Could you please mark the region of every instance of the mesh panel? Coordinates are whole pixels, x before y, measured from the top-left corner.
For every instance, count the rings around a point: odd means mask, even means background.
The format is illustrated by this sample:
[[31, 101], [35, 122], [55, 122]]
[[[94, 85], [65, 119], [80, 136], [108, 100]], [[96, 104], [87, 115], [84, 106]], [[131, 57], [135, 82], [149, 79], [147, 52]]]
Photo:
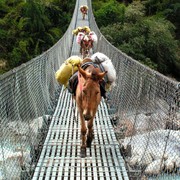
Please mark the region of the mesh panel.
[[107, 55], [112, 61], [115, 67], [117, 74], [116, 86], [109, 94], [108, 104], [110, 113], [115, 124], [115, 128], [116, 134], [122, 148], [121, 150], [124, 157], [129, 175], [130, 178], [135, 179], [145, 178], [152, 179], [180, 179], [180, 113], [179, 109], [180, 95], [180, 84], [145, 66], [118, 50], [106, 40], [99, 30], [92, 14], [89, 20], [92, 29], [98, 34], [99, 40], [98, 44], [95, 48], [95, 52], [101, 52]]
[[45, 139], [51, 118], [56, 106], [59, 92], [61, 88], [55, 79], [55, 73], [60, 66], [69, 56], [71, 52], [72, 40], [72, 36], [69, 36], [74, 28], [76, 21], [76, 9], [75, 7], [74, 15], [67, 31], [63, 37], [51, 48], [43, 54], [16, 68], [6, 73], [0, 77], [0, 150], [0, 179], [31, 179], [35, 167]]

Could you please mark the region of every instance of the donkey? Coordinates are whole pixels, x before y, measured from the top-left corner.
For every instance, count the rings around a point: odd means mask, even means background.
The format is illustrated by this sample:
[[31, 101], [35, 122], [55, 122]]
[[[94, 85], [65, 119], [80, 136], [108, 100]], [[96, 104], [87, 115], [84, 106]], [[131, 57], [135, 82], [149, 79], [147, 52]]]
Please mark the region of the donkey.
[[97, 44], [97, 35], [93, 32], [95, 31], [89, 31], [91, 32], [84, 34], [86, 33], [80, 32], [78, 33], [76, 41], [79, 45], [80, 43], [80, 52], [82, 56], [83, 59], [90, 56], [90, 51], [93, 47], [93, 43], [96, 42]]
[[78, 109], [80, 115], [81, 127], [81, 157], [85, 157], [86, 155], [86, 147], [91, 147], [91, 144], [94, 137], [93, 126], [93, 122], [99, 103], [100, 105], [101, 98], [100, 83], [103, 79], [107, 71], [103, 72], [97, 67], [94, 67], [93, 65], [89, 65], [85, 70], [78, 66], [78, 84], [76, 90], [76, 94], [75, 98]]

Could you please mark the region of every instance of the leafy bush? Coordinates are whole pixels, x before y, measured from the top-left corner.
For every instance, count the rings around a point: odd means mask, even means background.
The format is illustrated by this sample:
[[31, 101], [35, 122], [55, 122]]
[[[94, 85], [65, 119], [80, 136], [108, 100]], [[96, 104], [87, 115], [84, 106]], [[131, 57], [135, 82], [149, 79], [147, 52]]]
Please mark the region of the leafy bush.
[[0, 3], [0, 59], [6, 62], [6, 71], [13, 68], [32, 59], [34, 57], [40, 54], [48, 49], [58, 41], [62, 36], [66, 30], [70, 22], [74, 10], [75, 4], [75, 0], [66, 1], [62, 0], [25, 0], [1, 0]]
[[174, 39], [175, 30], [175, 26], [169, 21], [161, 17], [157, 16], [146, 17], [143, 4], [139, 2], [134, 2], [126, 8], [125, 17], [123, 25], [121, 22], [113, 24], [110, 24], [105, 27], [101, 27], [101, 31], [110, 42], [124, 52], [135, 59], [153, 68], [166, 75], [173, 74], [178, 80], [178, 76], [180, 76], [180, 59], [178, 53], [178, 41]]
[[103, 4], [102, 7], [99, 8], [95, 13], [96, 21], [99, 27], [103, 26], [107, 26], [108, 24], [112, 24], [118, 22], [122, 22], [122, 24], [124, 20], [124, 16], [125, 6], [122, 4], [120, 4], [113, 0], [109, 1], [108, 2]]

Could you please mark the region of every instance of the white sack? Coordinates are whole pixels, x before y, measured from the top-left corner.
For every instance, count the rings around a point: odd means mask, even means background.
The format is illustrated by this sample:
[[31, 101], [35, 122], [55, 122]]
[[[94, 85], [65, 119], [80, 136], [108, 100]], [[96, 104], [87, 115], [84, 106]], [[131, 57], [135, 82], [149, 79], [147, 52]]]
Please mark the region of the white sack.
[[107, 60], [107, 61], [102, 62], [102, 66], [104, 67], [105, 71], [109, 72], [107, 74], [109, 83], [110, 82], [111, 83], [115, 82], [116, 78], [116, 72], [112, 63], [111, 60]]
[[85, 34], [81, 32], [79, 32], [76, 39], [76, 41], [79, 45], [81, 42], [81, 41]]
[[109, 83], [114, 86], [115, 84], [116, 76], [116, 72], [111, 60], [104, 54], [99, 52], [96, 53], [91, 56], [91, 60], [96, 63], [99, 64], [101, 63], [105, 70], [106, 71], [108, 72], [107, 75]]
[[106, 61], [106, 60], [110, 60], [105, 54], [98, 52], [97, 52], [91, 56], [91, 60], [96, 63], [100, 63]]
[[90, 38], [91, 38], [93, 42], [97, 43], [97, 39], [98, 40], [97, 36], [94, 31], [90, 31], [92, 32], [89, 32]]

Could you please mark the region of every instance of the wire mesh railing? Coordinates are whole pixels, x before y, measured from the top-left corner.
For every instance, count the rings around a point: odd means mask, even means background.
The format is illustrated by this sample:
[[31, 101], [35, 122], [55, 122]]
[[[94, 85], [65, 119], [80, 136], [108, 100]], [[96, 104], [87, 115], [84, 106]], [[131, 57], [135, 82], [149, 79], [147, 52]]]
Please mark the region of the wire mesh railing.
[[[90, 0], [88, 2], [89, 10], [88, 15], [90, 27], [98, 35], [98, 43], [94, 47], [94, 52], [101, 52], [107, 55], [112, 61], [117, 73], [116, 87], [109, 92], [107, 102], [109, 114], [112, 119], [117, 137], [121, 146], [121, 150], [125, 160], [127, 169], [130, 179], [137, 179], [144, 178], [153, 179], [157, 178], [160, 179], [167, 178], [176, 179], [180, 178], [180, 113], [179, 109], [180, 97], [180, 84], [139, 63], [110, 44], [101, 33], [97, 26], [92, 11]], [[0, 179], [31, 179], [33, 174], [44, 139], [47, 133], [50, 120], [56, 106], [59, 91], [62, 87], [56, 81], [54, 75], [57, 70], [64, 61], [70, 56], [73, 38], [72, 31], [76, 26], [76, 19], [78, 11], [78, 5], [79, 1], [77, 0], [73, 16], [69, 27], [64, 35], [52, 48], [25, 64], [6, 73], [0, 77]]]
[[[121, 150], [125, 160], [130, 179], [139, 179], [143, 178], [148, 179], [180, 179], [180, 98], [180, 83], [172, 80], [153, 70], [139, 63], [116, 48], [107, 41], [98, 28], [92, 12], [91, 14], [90, 21], [91, 28], [95, 31], [99, 38], [98, 44], [95, 48], [95, 52], [101, 52], [108, 56], [112, 61], [115, 67], [117, 74], [116, 86], [109, 94], [109, 98], [108, 102], [109, 108], [109, 112], [115, 125], [115, 130], [121, 146]], [[88, 7], [91, 7], [90, 2]]]
[[69, 27], [63, 37], [51, 48], [41, 55], [18, 67], [0, 76], [0, 179], [5, 179], [9, 180], [18, 179], [31, 179], [46, 135], [51, 117], [55, 109], [59, 92], [61, 88], [55, 78], [55, 73], [62, 63], [70, 56], [72, 43], [73, 38], [71, 34], [76, 25], [77, 8], [75, 7], [74, 13]]

